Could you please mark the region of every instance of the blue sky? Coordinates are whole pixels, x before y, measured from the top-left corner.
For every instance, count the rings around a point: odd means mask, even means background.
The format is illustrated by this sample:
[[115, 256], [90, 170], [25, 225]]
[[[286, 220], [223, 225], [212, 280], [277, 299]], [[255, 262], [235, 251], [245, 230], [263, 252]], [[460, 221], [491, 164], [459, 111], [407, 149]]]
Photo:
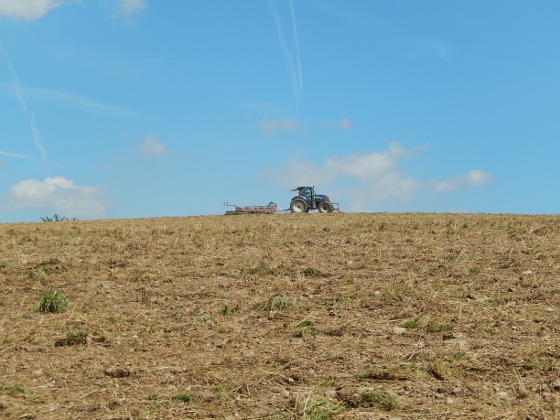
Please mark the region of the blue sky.
[[560, 1], [554, 0], [241, 0], [0, 0], [0, 222], [40, 221], [40, 217], [55, 214], [81, 219], [130, 218], [222, 214], [224, 200], [240, 205], [264, 205], [271, 201], [286, 209], [296, 186], [310, 184], [349, 212], [440, 212], [556, 214], [560, 208], [558, 159], [560, 155]]

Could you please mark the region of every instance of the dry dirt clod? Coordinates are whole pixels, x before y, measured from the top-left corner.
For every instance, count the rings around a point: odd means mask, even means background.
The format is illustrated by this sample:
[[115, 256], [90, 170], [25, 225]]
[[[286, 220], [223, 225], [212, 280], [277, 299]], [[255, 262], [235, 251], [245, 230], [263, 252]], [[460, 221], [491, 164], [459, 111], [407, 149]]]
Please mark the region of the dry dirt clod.
[[131, 375], [131, 373], [128, 369], [120, 368], [109, 368], [104, 371], [105, 375], [106, 375], [113, 378], [122, 378], [127, 377]]
[[454, 340], [462, 338], [465, 336], [462, 332], [453, 332], [451, 333], [447, 333], [442, 336], [443, 339], [446, 340]]

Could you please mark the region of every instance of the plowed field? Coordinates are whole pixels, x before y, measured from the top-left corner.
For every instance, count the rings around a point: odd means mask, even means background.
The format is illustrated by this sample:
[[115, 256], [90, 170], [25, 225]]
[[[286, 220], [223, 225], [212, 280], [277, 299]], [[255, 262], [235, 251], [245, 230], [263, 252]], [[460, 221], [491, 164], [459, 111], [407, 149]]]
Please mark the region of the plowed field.
[[560, 216], [433, 214], [333, 214], [246, 215], [75, 222], [54, 222], [0, 225], [0, 418], [51, 419], [309, 419], [560, 419]]

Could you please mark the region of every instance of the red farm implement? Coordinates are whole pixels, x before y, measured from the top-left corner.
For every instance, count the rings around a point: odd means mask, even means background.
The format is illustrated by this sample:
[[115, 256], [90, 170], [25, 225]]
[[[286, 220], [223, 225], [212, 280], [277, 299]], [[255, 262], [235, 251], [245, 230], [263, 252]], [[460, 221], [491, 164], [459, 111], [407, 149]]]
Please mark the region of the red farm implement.
[[271, 202], [266, 206], [250, 206], [238, 207], [240, 206], [230, 204], [229, 205], [227, 201], [223, 203], [225, 207], [226, 206], [234, 207], [234, 210], [230, 210], [226, 211], [226, 215], [256, 214], [267, 214], [282, 213], [288, 210], [279, 209], [276, 203]]

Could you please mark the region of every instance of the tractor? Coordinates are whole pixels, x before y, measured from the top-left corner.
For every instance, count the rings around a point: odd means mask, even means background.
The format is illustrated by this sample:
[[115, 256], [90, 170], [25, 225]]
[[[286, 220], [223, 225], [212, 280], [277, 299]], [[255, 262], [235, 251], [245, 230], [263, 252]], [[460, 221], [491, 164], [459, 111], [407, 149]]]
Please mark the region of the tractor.
[[[312, 210], [317, 210], [321, 213], [332, 213], [335, 209], [328, 196], [326, 195], [320, 195], [315, 193], [315, 187], [305, 186], [295, 188], [290, 191], [297, 191], [297, 195], [292, 198], [290, 205], [291, 212], [296, 213], [306, 213]], [[338, 204], [336, 209], [338, 211]]]

